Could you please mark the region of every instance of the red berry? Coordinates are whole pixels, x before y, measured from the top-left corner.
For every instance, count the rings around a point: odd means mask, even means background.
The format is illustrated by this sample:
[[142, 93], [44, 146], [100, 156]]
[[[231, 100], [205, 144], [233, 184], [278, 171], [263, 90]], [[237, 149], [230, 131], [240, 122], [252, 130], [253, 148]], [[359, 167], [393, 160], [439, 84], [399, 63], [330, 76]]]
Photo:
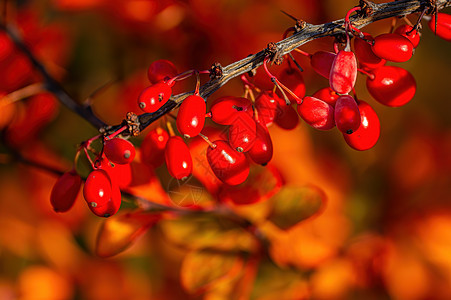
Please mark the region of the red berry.
[[343, 134], [346, 143], [354, 149], [361, 151], [367, 150], [373, 147], [376, 143], [380, 135], [380, 124], [379, 119], [377, 115], [370, 105], [363, 101], [359, 101], [358, 106], [360, 114], [361, 120], [360, 126], [354, 133], [350, 134]]
[[442, 13], [437, 13], [437, 29], [435, 25], [436, 21], [436, 16], [434, 15], [433, 14], [431, 19], [428, 23], [429, 28], [440, 37], [445, 40], [451, 42], [451, 16], [450, 14]]
[[[354, 38], [354, 49], [356, 57], [359, 63], [359, 67], [365, 70], [370, 70], [375, 69], [382, 66], [386, 64], [386, 60], [379, 57], [375, 55], [370, 44], [364, 40], [359, 38]], [[374, 39], [370, 34], [364, 33], [365, 40], [366, 39], [374, 42]]]
[[255, 141], [256, 135], [256, 123], [254, 119], [248, 114], [244, 112], [237, 112], [235, 120], [233, 124], [229, 127], [229, 131], [228, 135], [230, 146], [240, 152], [246, 152], [250, 150], [253, 145]]
[[152, 113], [156, 111], [168, 101], [172, 93], [172, 89], [170, 85], [164, 82], [159, 82], [150, 86], [149, 86], [142, 91], [138, 98], [138, 105], [144, 112], [148, 113]]
[[98, 164], [99, 164], [98, 168], [105, 171], [108, 175], [112, 183], [119, 186], [119, 188], [124, 189], [128, 187], [132, 181], [132, 175], [131, 164], [115, 164], [110, 162], [107, 158], [103, 157]]
[[299, 123], [299, 117], [297, 113], [294, 108], [290, 105], [286, 105], [286, 103], [281, 99], [280, 99], [278, 112], [279, 112], [274, 121], [275, 124], [283, 129], [287, 130], [291, 130], [295, 128]]
[[323, 88], [314, 93], [312, 96], [313, 97], [317, 98], [333, 106], [335, 106], [335, 104], [337, 100], [339, 97], [340, 96], [329, 87], [325, 87], [327, 88]]
[[5, 32], [0, 32], [0, 60], [3, 60], [13, 53], [14, 49], [14, 45], [10, 38], [9, 37]]
[[314, 53], [314, 54], [310, 56], [310, 62], [313, 69], [319, 74], [324, 77], [328, 79], [329, 77], [331, 68], [336, 55], [335, 53], [323, 51], [319, 51]]
[[157, 127], [149, 132], [144, 139], [142, 143], [140, 148], [141, 156], [141, 162], [145, 163], [154, 167], [159, 167], [164, 161], [164, 152], [169, 136], [168, 132], [161, 127]]
[[408, 38], [396, 33], [385, 33], [387, 34], [382, 34], [374, 38], [374, 42], [372, 48], [374, 54], [381, 58], [394, 62], [404, 62], [408, 60], [412, 57], [413, 53], [413, 45]]
[[339, 130], [344, 133], [349, 134], [353, 133], [359, 128], [361, 121], [359, 110], [358, 106], [355, 100], [350, 95], [344, 95], [339, 97], [336, 103], [335, 108], [335, 112], [334, 116], [336, 125]]
[[[305, 95], [305, 90], [306, 92], [304, 81], [302, 74], [300, 70], [296, 68], [291, 68], [289, 67], [282, 70], [278, 77], [279, 81], [292, 91], [295, 95], [302, 99]], [[296, 101], [295, 100], [291, 95], [287, 93], [288, 98], [292, 101]]]
[[339, 51], [334, 60], [330, 71], [329, 80], [330, 87], [336, 92], [340, 94], [345, 94], [349, 93], [352, 89], [354, 87], [357, 75], [357, 63], [356, 58], [353, 52], [349, 51], [343, 50]]
[[218, 140], [213, 143], [216, 147], [209, 147], [207, 151], [207, 160], [215, 176], [223, 182], [229, 185], [237, 185], [245, 181], [249, 174], [249, 164], [244, 154], [236, 151], [225, 141], [221, 140]]
[[168, 170], [171, 176], [177, 179], [182, 179], [191, 175], [192, 171], [192, 160], [190, 152], [188, 147], [180, 136], [173, 136], [168, 139], [165, 151], [165, 159]]
[[210, 110], [211, 112], [211, 118], [215, 123], [223, 125], [228, 125], [232, 124], [235, 120], [237, 112], [243, 111], [247, 113], [251, 116], [253, 116], [252, 104], [249, 99], [240, 97], [226, 96], [215, 100]]
[[266, 126], [271, 125], [279, 112], [279, 105], [278, 103], [282, 101], [277, 94], [271, 91], [265, 91], [261, 93], [255, 100], [255, 107], [257, 111], [259, 121]]
[[302, 119], [308, 124], [313, 127], [320, 130], [327, 130], [331, 129], [335, 127], [334, 112], [334, 108], [329, 104], [317, 98], [308, 96], [303, 98], [303, 102], [297, 106], [297, 110]]
[[92, 212], [96, 215], [100, 217], [109, 217], [115, 214], [116, 214], [120, 207], [121, 203], [121, 192], [118, 186], [113, 184], [111, 188], [112, 189], [111, 193], [111, 197], [103, 204], [94, 206], [95, 205], [90, 205], [88, 206]]
[[150, 82], [150, 83], [154, 84], [159, 82], [165, 80], [175, 77], [178, 73], [176, 68], [172, 62], [167, 60], [162, 59], [154, 61], [150, 66], [149, 66], [147, 75]]
[[374, 78], [368, 77], [366, 82], [369, 93], [379, 102], [385, 105], [393, 107], [399, 107], [409, 102], [414, 97], [416, 90], [416, 83], [414, 77], [405, 69], [395, 66], [384, 66], [373, 71]]
[[193, 137], [198, 135], [202, 131], [205, 122], [206, 106], [205, 100], [201, 97], [197, 95], [190, 95], [183, 101], [178, 112], [177, 117], [176, 124], [179, 131], [182, 134], [186, 137]]
[[65, 212], [69, 210], [73, 205], [76, 199], [80, 189], [82, 181], [80, 176], [73, 170], [63, 174], [57, 181], [53, 187], [51, 192], [50, 201], [55, 212]]
[[256, 136], [254, 144], [248, 153], [250, 158], [256, 163], [261, 165], [265, 165], [272, 159], [273, 153], [273, 146], [271, 138], [268, 130], [264, 124], [256, 121]]
[[84, 185], [83, 191], [83, 195], [85, 200], [89, 205], [94, 207], [103, 205], [107, 203], [110, 198], [112, 194], [111, 188], [112, 190], [111, 180], [107, 173], [104, 170], [98, 169], [92, 171], [88, 176]]
[[400, 26], [394, 31], [394, 32], [403, 36], [409, 39], [411, 42], [414, 48], [416, 48], [418, 45], [420, 41], [420, 35], [418, 31], [417, 30], [413, 30], [413, 27], [409, 25], [405, 24]]
[[105, 141], [103, 149], [106, 157], [114, 163], [119, 164], [127, 164], [134, 160], [135, 154], [135, 149], [132, 143], [127, 140], [120, 138], [114, 138]]

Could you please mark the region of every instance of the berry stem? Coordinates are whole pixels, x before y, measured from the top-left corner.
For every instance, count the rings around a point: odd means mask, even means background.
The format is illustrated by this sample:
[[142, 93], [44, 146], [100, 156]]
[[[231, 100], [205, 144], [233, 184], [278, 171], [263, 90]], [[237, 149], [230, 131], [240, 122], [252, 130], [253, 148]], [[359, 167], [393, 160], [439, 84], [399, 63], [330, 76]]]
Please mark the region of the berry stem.
[[373, 74], [366, 71], [362, 69], [357, 69], [359, 72], [367, 76], [371, 79], [373, 80], [374, 79], [374, 75]]
[[169, 122], [166, 122], [166, 126], [168, 130], [169, 134], [171, 137], [176, 135], [175, 134], [172, 124], [170, 123], [172, 122], [167, 121]]
[[216, 148], [216, 144], [212, 143], [207, 136], [206, 136], [201, 133], [199, 133], [199, 135], [204, 141], [208, 143], [211, 148]]
[[109, 140], [115, 137], [127, 129], [128, 129], [128, 126], [123, 125], [125, 126], [122, 127], [118, 130], [112, 134], [109, 135], [105, 137], [105, 140]]
[[308, 57], [311, 58], [312, 54], [306, 52], [300, 49], [297, 48], [293, 50], [295, 51], [302, 54], [303, 55]]

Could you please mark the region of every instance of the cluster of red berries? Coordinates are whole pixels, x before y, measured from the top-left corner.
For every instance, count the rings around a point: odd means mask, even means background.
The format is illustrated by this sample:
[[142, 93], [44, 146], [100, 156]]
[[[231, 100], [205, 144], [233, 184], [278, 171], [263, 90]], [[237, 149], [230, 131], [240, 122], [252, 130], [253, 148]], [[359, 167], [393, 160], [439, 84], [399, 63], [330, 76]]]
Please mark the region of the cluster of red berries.
[[[274, 85], [274, 90], [261, 88], [248, 76], [241, 76], [246, 92], [244, 97], [227, 96], [216, 99], [207, 111], [207, 102], [199, 93], [199, 74], [208, 71], [190, 71], [179, 74], [173, 64], [166, 60], [159, 60], [151, 64], [148, 70], [148, 78], [151, 85], [144, 89], [138, 97], [138, 105], [144, 112], [151, 113], [156, 112], [171, 98], [174, 83], [196, 73], [197, 83], [194, 93], [186, 97], [180, 106], [176, 119], [177, 128], [181, 136], [175, 134], [171, 124], [167, 121], [167, 130], [160, 127], [152, 129], [144, 139], [140, 148], [141, 165], [153, 168], [159, 167], [165, 162], [170, 175], [177, 179], [186, 179], [193, 171], [193, 162], [189, 148], [182, 136], [187, 139], [201, 136], [208, 144], [206, 159], [214, 175], [227, 186], [242, 184], [249, 175], [251, 161], [262, 166], [269, 163], [273, 155], [273, 144], [268, 129], [272, 123], [287, 130], [295, 128], [299, 122], [299, 116], [312, 127], [321, 130], [329, 130], [337, 126], [348, 145], [357, 150], [366, 150], [375, 146], [380, 134], [380, 125], [378, 116], [369, 104], [355, 97], [354, 85], [359, 71], [367, 75], [367, 87], [370, 94], [380, 103], [394, 107], [406, 104], [413, 98], [416, 88], [415, 80], [409, 72], [397, 66], [385, 66], [386, 61], [403, 62], [409, 60], [420, 39], [416, 26], [402, 25], [393, 32], [374, 37], [355, 28], [349, 21], [349, 15], [360, 8], [351, 9], [346, 18], [347, 42], [343, 50], [338, 50], [338, 44], [334, 44], [335, 52], [320, 51], [310, 54], [297, 50], [309, 57], [312, 69], [329, 80], [329, 87], [322, 88], [310, 96], [305, 96], [306, 90], [301, 71], [290, 64], [276, 77], [271, 74], [266, 65], [271, 56], [266, 57], [263, 66]], [[98, 216], [107, 217], [117, 213], [121, 203], [121, 191], [133, 182], [133, 160], [136, 152], [133, 144], [117, 136], [121, 130], [114, 134], [103, 138], [102, 151], [92, 163], [93, 169], [87, 178], [83, 188], [83, 195], [91, 211]], [[75, 201], [83, 181], [74, 169], [61, 176], [52, 190], [51, 201], [56, 211], [62, 212], [68, 210]], [[228, 134], [214, 141], [202, 134], [206, 118], [222, 126], [227, 126]], [[437, 34], [447, 40], [451, 38], [451, 19], [449, 15], [438, 14]], [[83, 143], [82, 148], [88, 157], [89, 144], [100, 136]], [[355, 36], [352, 52], [350, 41], [351, 30]], [[435, 31], [435, 18], [427, 23]], [[297, 111], [290, 105], [293, 100], [297, 103]], [[354, 97], [348, 94], [354, 91]]]

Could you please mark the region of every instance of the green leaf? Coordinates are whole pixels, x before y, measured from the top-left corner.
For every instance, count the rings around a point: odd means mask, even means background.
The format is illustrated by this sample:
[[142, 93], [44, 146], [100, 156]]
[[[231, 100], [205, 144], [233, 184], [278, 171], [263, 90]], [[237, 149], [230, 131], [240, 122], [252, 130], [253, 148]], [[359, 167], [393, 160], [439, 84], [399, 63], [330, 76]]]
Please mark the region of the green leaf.
[[257, 246], [255, 239], [252, 235], [235, 222], [223, 216], [215, 214], [206, 214], [202, 215], [195, 215], [179, 217], [172, 220], [162, 220], [159, 224], [159, 226], [170, 241], [178, 245], [192, 249], [210, 248], [227, 251], [241, 251], [252, 252]]
[[223, 281], [229, 282], [236, 278], [240, 274], [243, 267], [243, 261], [239, 256], [222, 253], [218, 253], [203, 250], [199, 251], [192, 251], [185, 257], [181, 267], [180, 275], [182, 285], [188, 293], [200, 293], [213, 288], [218, 284], [225, 282]]
[[95, 251], [98, 256], [103, 257], [109, 257], [117, 254], [125, 250], [131, 246], [137, 238], [143, 234], [154, 224], [159, 221], [161, 217], [160, 214], [155, 214], [140, 212], [127, 212], [129, 213], [115, 215], [107, 219], [102, 225], [97, 236], [96, 247]]
[[275, 225], [284, 230], [291, 228], [300, 222], [313, 216], [319, 213], [324, 209], [326, 197], [323, 191], [314, 186], [285, 186], [276, 194], [271, 198], [272, 206], [273, 204], [272, 210], [268, 219], [274, 223]]

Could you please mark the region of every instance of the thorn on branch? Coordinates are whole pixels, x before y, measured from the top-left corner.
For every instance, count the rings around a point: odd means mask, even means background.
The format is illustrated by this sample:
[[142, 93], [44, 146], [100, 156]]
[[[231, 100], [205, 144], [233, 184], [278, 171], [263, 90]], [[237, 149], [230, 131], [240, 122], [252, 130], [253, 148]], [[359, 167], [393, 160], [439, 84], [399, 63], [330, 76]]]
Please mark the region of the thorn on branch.
[[209, 75], [211, 80], [213, 80], [221, 78], [223, 75], [223, 69], [220, 63], [218, 62], [217, 62], [213, 64], [210, 69], [210, 73]]

